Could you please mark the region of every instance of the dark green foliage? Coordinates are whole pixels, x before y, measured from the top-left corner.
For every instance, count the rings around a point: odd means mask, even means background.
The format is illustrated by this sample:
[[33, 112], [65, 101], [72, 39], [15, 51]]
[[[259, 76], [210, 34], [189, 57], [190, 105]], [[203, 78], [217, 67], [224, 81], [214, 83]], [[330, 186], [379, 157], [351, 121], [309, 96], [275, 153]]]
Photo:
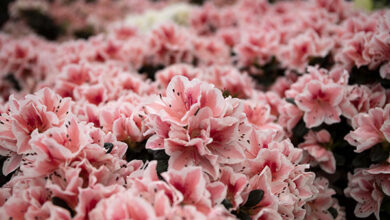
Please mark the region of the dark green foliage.
[[228, 210], [233, 207], [233, 205], [228, 199], [224, 199], [222, 202], [222, 205]]
[[[231, 213], [237, 217], [239, 219], [244, 220], [251, 219], [250, 214], [252, 209], [258, 208], [257, 204], [263, 199], [264, 195], [264, 191], [259, 189], [257, 189], [251, 191], [248, 196], [247, 202], [236, 210], [231, 211]], [[232, 203], [227, 199], [223, 199], [222, 203], [227, 210], [228, 210], [233, 207]]]
[[128, 147], [126, 153], [126, 160], [129, 162], [133, 160], [141, 160], [144, 162], [152, 160], [154, 158], [148, 152], [145, 148], [146, 141], [142, 141], [144, 142], [134, 143], [128, 144]]
[[224, 90], [222, 95], [223, 95], [224, 98], [226, 98], [232, 95], [230, 93], [228, 90]]
[[191, 4], [202, 5], [204, 4], [205, 0], [190, 0], [190, 2]]
[[15, 77], [13, 73], [9, 73], [3, 77], [3, 80], [8, 81], [16, 91], [21, 91], [22, 89], [18, 81]]
[[373, 8], [376, 9], [390, 8], [390, 0], [373, 0]]
[[385, 197], [382, 201], [382, 203], [380, 209], [380, 219], [390, 219], [390, 197]]
[[169, 157], [165, 152], [164, 150], [154, 150], [146, 149], [145, 147], [146, 141], [141, 142], [128, 144], [128, 148], [126, 152], [126, 160], [129, 162], [133, 160], [141, 160], [145, 163], [147, 161], [157, 160], [157, 174], [160, 179], [163, 180], [161, 173], [167, 171], [168, 167], [168, 163]]
[[353, 67], [350, 73], [349, 83], [350, 85], [357, 84], [371, 84], [380, 83], [383, 87], [387, 89], [390, 88], [390, 80], [380, 78], [379, 69], [373, 70], [369, 70], [367, 66], [363, 66], [359, 68], [355, 67]]
[[[2, 170], [0, 170], [0, 187], [7, 183], [11, 178], [12, 176], [15, 172], [15, 171], [11, 173], [6, 176], [4, 176]], [[3, 164], [8, 157], [2, 156], [0, 156], [0, 166], [2, 169], [3, 165]]]
[[11, 2], [16, 1], [14, 0], [1, 0], [0, 3], [0, 28], [8, 21], [9, 17], [8, 7]]
[[243, 212], [240, 212], [236, 214], [237, 218], [241, 220], [251, 220], [251, 218], [247, 213]]
[[160, 180], [163, 180], [163, 176], [162, 178], [161, 173], [166, 172], [168, 169], [168, 160], [158, 160], [157, 163], [157, 168], [156, 166], [157, 174]]
[[328, 210], [334, 219], [338, 216], [338, 212], [335, 208], [331, 207], [328, 209]]
[[33, 29], [36, 33], [44, 37], [49, 40], [56, 40], [64, 31], [61, 26], [54, 21], [54, 19], [40, 11], [35, 9], [24, 9], [20, 11], [22, 17], [29, 27]]
[[64, 200], [58, 197], [53, 197], [52, 199], [52, 203], [57, 206], [61, 207], [69, 211], [72, 217], [74, 217], [75, 213]]
[[252, 207], [256, 205], [262, 200], [264, 195], [264, 191], [259, 189], [255, 190], [252, 190], [249, 194], [247, 202], [242, 206], [248, 208]]
[[[281, 67], [279, 62], [277, 61], [275, 57], [271, 57], [273, 58], [266, 64], [262, 66], [257, 63], [252, 64], [254, 67], [262, 72], [262, 74], [250, 74], [251, 77], [254, 78], [257, 83], [262, 86], [266, 89], [274, 83], [278, 77], [283, 76], [284, 76], [285, 69]], [[242, 68], [241, 70], [250, 72], [250, 67], [245, 67], [247, 68]]]
[[303, 120], [302, 118], [293, 129], [292, 132], [293, 132], [293, 136], [291, 138], [292, 143], [296, 146], [300, 143], [304, 141], [304, 135], [309, 131], [306, 127], [306, 125]]
[[327, 56], [323, 57], [313, 57], [309, 58], [309, 60], [308, 65], [312, 66], [316, 66], [317, 65], [322, 68], [329, 69], [334, 65], [334, 62], [332, 58], [332, 55], [329, 53]]
[[169, 157], [165, 152], [164, 150], [148, 150], [148, 153], [151, 154], [152, 154], [154, 160], [168, 160], [169, 158]]
[[146, 73], [146, 74], [149, 79], [155, 80], [155, 76], [156, 72], [164, 68], [164, 66], [162, 65], [156, 65], [158, 66], [150, 65], [146, 65], [142, 66], [139, 70], [138, 68], [138, 72], [142, 74]]
[[378, 144], [374, 146], [370, 149], [370, 158], [373, 163], [381, 163], [386, 161], [386, 160], [389, 156], [389, 152], [384, 149], [381, 144]]
[[108, 154], [111, 153], [112, 150], [114, 146], [112, 143], [105, 142], [107, 143], [104, 143], [104, 148], [106, 149], [106, 153]]
[[355, 156], [355, 157], [352, 162], [352, 166], [358, 168], [368, 168], [371, 163], [369, 155], [367, 150], [367, 152], [363, 152]]
[[77, 29], [79, 30], [74, 31], [73, 35], [77, 38], [83, 39], [87, 39], [92, 36], [94, 35], [94, 30], [92, 26], [87, 26], [81, 29]]
[[291, 104], [296, 105], [295, 100], [292, 98], [287, 98], [285, 99], [286, 101], [287, 102]]

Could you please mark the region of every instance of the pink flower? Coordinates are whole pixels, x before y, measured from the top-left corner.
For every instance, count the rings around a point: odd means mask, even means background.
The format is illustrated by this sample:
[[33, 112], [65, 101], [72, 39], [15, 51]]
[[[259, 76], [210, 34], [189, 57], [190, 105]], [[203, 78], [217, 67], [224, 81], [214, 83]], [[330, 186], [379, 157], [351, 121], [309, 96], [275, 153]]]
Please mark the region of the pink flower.
[[88, 131], [86, 125], [78, 124], [74, 119], [70, 118], [60, 127], [56, 127], [49, 129], [43, 133], [38, 133], [37, 130], [32, 133], [32, 137], [29, 143], [31, 146], [33, 152], [26, 156], [21, 169], [25, 171], [28, 174], [33, 176], [38, 175], [44, 175], [51, 172], [57, 168], [60, 163], [63, 163], [72, 159], [90, 142], [90, 137], [85, 135]]
[[264, 148], [259, 151], [257, 157], [253, 159], [247, 161], [247, 174], [251, 176], [261, 173], [264, 169], [268, 167], [273, 181], [283, 181], [288, 177], [290, 173], [294, 168], [293, 164], [277, 149], [268, 149]]
[[116, 185], [108, 186], [110, 187], [105, 187], [101, 185], [96, 185], [95, 187], [80, 189], [79, 196], [79, 201], [75, 209], [77, 213], [77, 214], [74, 219], [84, 219], [88, 217], [89, 213], [95, 209], [97, 204], [102, 200], [106, 199], [115, 194], [119, 193], [119, 194], [123, 192], [124, 190], [125, 189], [120, 186]]
[[190, 81], [186, 78], [181, 76], [177, 76], [172, 79], [167, 88], [166, 93], [166, 97], [162, 97], [160, 102], [148, 105], [150, 106], [151, 113], [158, 114], [164, 117], [164, 121], [171, 121], [183, 126], [187, 124], [188, 117], [195, 114], [198, 109], [206, 107], [210, 108], [214, 117], [220, 117], [225, 113], [227, 106], [220, 90], [214, 88], [210, 85], [196, 80]]
[[367, 45], [369, 40], [368, 38], [368, 34], [362, 32], [358, 32], [353, 35], [353, 37], [345, 42], [343, 42], [345, 45], [340, 53], [336, 55], [336, 61], [339, 61], [346, 64], [349, 67], [353, 67], [351, 66], [355, 65], [358, 67], [369, 64], [371, 60], [371, 58], [368, 54], [368, 49]]
[[390, 79], [390, 62], [388, 62], [384, 64], [380, 67], [380, 76], [385, 79]]
[[187, 30], [180, 27], [176, 25], [168, 23], [160, 26], [154, 29], [151, 34], [148, 42], [149, 48], [153, 51], [149, 54], [153, 54], [153, 62], [159, 64], [171, 64], [175, 63], [186, 62], [190, 63], [193, 59], [191, 52], [192, 48], [190, 35]]
[[29, 141], [33, 132], [43, 132], [52, 127], [59, 126], [64, 123], [65, 118], [70, 108], [71, 99], [67, 98], [63, 99], [48, 88], [40, 90], [33, 95], [28, 95], [24, 98], [26, 99], [18, 100], [11, 95], [10, 102], [10, 107], [8, 113], [0, 115], [0, 138], [2, 141], [1, 147], [3, 155], [9, 154], [10, 158], [3, 167], [3, 171], [6, 175], [19, 167], [19, 163], [21, 159], [21, 154], [31, 151], [31, 147]]
[[131, 191], [127, 191], [119, 193], [113, 195], [108, 198], [100, 200], [92, 211], [90, 211], [88, 217], [92, 219], [133, 219], [137, 220], [152, 219], [156, 218], [154, 210], [152, 206], [143, 198], [134, 196]]
[[191, 80], [198, 76], [199, 74], [198, 75], [199, 70], [187, 64], [173, 64], [166, 68], [157, 72], [155, 78], [156, 76], [156, 81], [166, 89], [168, 85], [174, 76], [179, 75], [185, 76], [186, 77], [190, 80]]
[[[12, 181], [7, 183], [6, 187], [11, 189], [11, 193], [7, 199], [7, 200], [2, 206], [0, 212], [3, 212], [3, 215], [7, 216], [7, 218], [11, 217], [15, 219], [23, 219], [33, 214], [34, 210], [38, 210], [43, 209], [44, 203], [50, 199], [49, 191], [45, 187], [45, 179], [41, 178], [35, 178], [31, 179], [15, 179]], [[39, 216], [40, 214], [36, 214]]]
[[379, 213], [382, 200], [384, 196], [382, 192], [375, 182], [375, 176], [366, 172], [362, 169], [355, 170], [353, 175], [348, 173], [348, 187], [343, 191], [346, 195], [351, 197], [358, 202], [355, 208], [354, 212], [356, 216], [361, 218], [366, 217], [374, 213], [377, 219], [379, 219]]
[[186, 165], [192, 164], [196, 165], [200, 165], [214, 177], [219, 166], [215, 163], [236, 163], [240, 161], [244, 158], [243, 151], [238, 143], [236, 138], [238, 135], [238, 121], [230, 117], [219, 119], [211, 118], [211, 111], [206, 108], [200, 110], [196, 116], [190, 117], [187, 130], [180, 127], [171, 127], [170, 135], [171, 137], [165, 141], [166, 146], [165, 147], [167, 154], [171, 156], [169, 163], [174, 169], [179, 169]]
[[242, 34], [242, 38], [239, 44], [236, 45], [234, 49], [236, 51], [241, 66], [248, 66], [252, 65], [256, 63], [259, 65], [264, 65], [269, 62], [272, 56], [276, 51], [280, 42], [280, 33], [274, 30], [261, 31], [257, 30], [248, 30]]
[[279, 124], [287, 129], [287, 131], [292, 132], [293, 128], [297, 125], [303, 114], [297, 106], [293, 104], [286, 102], [282, 102], [278, 109], [278, 110], [280, 114], [278, 120], [278, 124]]
[[385, 89], [379, 84], [368, 86], [363, 85], [357, 86], [348, 86], [346, 89], [346, 93], [341, 105], [342, 113], [346, 118], [352, 119], [356, 115], [361, 112], [368, 112], [369, 109], [377, 107], [382, 107], [385, 105], [386, 99]]
[[243, 201], [242, 194], [245, 189], [248, 182], [248, 180], [246, 176], [240, 173], [235, 173], [231, 167], [224, 167], [221, 172], [221, 175], [219, 180], [227, 186], [227, 192], [226, 199], [230, 201], [233, 205], [234, 209], [238, 207]]
[[341, 110], [339, 106], [343, 98], [344, 90], [342, 86], [333, 83], [325, 84], [319, 81], [315, 80], [308, 83], [304, 90], [302, 94], [297, 95], [295, 101], [297, 105], [301, 110], [305, 112], [303, 119], [308, 127], [310, 128], [318, 126], [324, 122], [327, 124], [332, 124], [340, 121]]
[[237, 69], [229, 66], [211, 66], [211, 67], [198, 72], [198, 77], [202, 80], [215, 85], [215, 87], [223, 91], [227, 91], [232, 97], [243, 98], [247, 98], [252, 97], [255, 86], [253, 81], [248, 74], [239, 72]]
[[328, 210], [331, 208], [334, 203], [334, 202], [331, 196], [335, 194], [335, 190], [328, 188], [329, 183], [327, 179], [323, 178], [318, 178], [314, 181], [314, 185], [315, 185], [318, 192], [311, 201], [310, 201], [305, 205], [306, 213], [306, 219], [327, 219], [331, 220], [334, 219], [332, 215]]
[[328, 54], [334, 43], [331, 38], [323, 37], [319, 36], [315, 31], [308, 29], [310, 30], [301, 34], [290, 40], [286, 46], [281, 48], [278, 56], [283, 65], [284, 66], [303, 72], [307, 65], [310, 57], [324, 57]]
[[250, 214], [259, 219], [273, 219], [265, 216], [274, 217], [277, 219], [281, 219], [280, 215], [276, 213], [277, 207], [278, 206], [277, 197], [273, 194], [271, 190], [272, 180], [271, 174], [272, 172], [269, 167], [265, 167], [261, 172], [254, 176], [249, 180], [249, 184], [244, 195], [248, 196], [251, 191], [259, 189], [263, 191], [264, 195], [260, 202], [253, 207], [250, 211]]
[[218, 168], [218, 163], [238, 163], [244, 159], [243, 145], [238, 141], [239, 131], [240, 117], [243, 118], [240, 103], [236, 103], [230, 99], [225, 100], [222, 95], [220, 90], [214, 88], [207, 84], [194, 80], [190, 82], [185, 78], [181, 76], [175, 76], [167, 87], [167, 97], [161, 97], [161, 103], [154, 103], [149, 105], [150, 113], [150, 128], [145, 134], [156, 133], [147, 141], [146, 148], [157, 149], [164, 149], [167, 154], [171, 156], [169, 162], [170, 167], [176, 169], [180, 169], [187, 165], [200, 165], [207, 172], [214, 177], [216, 177]]
[[261, 105], [254, 102], [249, 101], [245, 103], [244, 110], [245, 113], [249, 123], [250, 123], [257, 129], [259, 129], [281, 130], [281, 128], [276, 124], [272, 122], [274, 122], [276, 118], [275, 116], [271, 114], [271, 107], [268, 105]]
[[309, 132], [305, 137], [305, 142], [298, 145], [298, 147], [305, 150], [308, 154], [308, 158], [304, 159], [304, 163], [308, 163], [313, 160], [314, 164], [318, 163], [322, 170], [328, 173], [334, 173], [336, 170], [336, 161], [334, 157], [332, 152], [326, 149], [326, 144], [332, 144], [331, 136], [327, 130], [322, 130], [318, 132], [309, 131]]
[[355, 130], [350, 132], [345, 138], [351, 145], [356, 146], [356, 152], [361, 152], [370, 148], [376, 144], [385, 141], [390, 142], [390, 118], [389, 120], [390, 105], [386, 105], [384, 109], [380, 108], [374, 108], [369, 110], [368, 113], [361, 113], [355, 116], [352, 120], [352, 126]]
[[193, 41], [194, 47], [194, 55], [198, 61], [200, 63], [197, 65], [206, 65], [219, 64], [221, 65], [230, 63], [230, 52], [229, 48], [222, 42], [218, 40], [220, 39], [214, 38], [197, 38]]
[[209, 192], [206, 189], [206, 181], [203, 175], [202, 169], [198, 167], [187, 167], [189, 168], [184, 168], [179, 171], [171, 170], [166, 173], [162, 174], [165, 180], [183, 195], [183, 199], [182, 203], [192, 204], [200, 211], [206, 213], [210, 211], [211, 202], [209, 198], [210, 196]]

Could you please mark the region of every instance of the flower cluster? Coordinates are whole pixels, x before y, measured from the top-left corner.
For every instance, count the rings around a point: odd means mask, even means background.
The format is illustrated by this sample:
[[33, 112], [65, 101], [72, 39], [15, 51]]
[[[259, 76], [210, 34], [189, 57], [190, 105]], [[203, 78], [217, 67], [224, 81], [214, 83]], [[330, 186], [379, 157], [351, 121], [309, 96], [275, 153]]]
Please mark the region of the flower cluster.
[[[390, 213], [390, 10], [366, 12], [354, 8], [353, 3], [339, 0], [279, 1], [273, 3], [263, 0], [210, 1], [198, 6], [170, 1], [119, 0], [115, 1], [41, 1], [17, 0], [8, 7], [11, 18], [0, 31], [0, 98], [0, 219], [304, 219], [341, 219], [373, 217], [387, 219]], [[65, 18], [71, 19], [68, 25], [60, 25]]]

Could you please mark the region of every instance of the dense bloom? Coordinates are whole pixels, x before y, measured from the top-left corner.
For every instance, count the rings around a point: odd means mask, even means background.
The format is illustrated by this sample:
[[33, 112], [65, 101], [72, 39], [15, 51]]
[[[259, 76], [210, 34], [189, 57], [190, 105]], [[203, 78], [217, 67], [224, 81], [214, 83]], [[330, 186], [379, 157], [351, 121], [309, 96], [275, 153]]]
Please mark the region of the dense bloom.
[[195, 6], [191, 0], [179, 3], [175, 0], [98, 0], [46, 1], [17, 0], [5, 1], [8, 11], [0, 23], [0, 188], [0, 219], [302, 219], [319, 219], [388, 218], [390, 201], [390, 13], [388, 9], [367, 11], [357, 10], [350, 1], [338, 0], [274, 1], [262, 0], [211, 0]]

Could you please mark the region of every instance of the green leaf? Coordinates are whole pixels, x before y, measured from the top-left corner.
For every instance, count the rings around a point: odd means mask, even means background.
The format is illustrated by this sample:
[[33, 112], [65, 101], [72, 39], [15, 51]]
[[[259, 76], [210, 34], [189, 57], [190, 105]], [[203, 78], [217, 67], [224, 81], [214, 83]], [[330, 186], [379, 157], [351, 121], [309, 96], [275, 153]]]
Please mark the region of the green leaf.
[[330, 207], [328, 210], [331, 215], [332, 215], [334, 219], [336, 219], [338, 215], [338, 211], [333, 207]]
[[233, 205], [229, 200], [225, 199], [222, 201], [222, 205], [228, 210], [233, 207]]
[[168, 160], [158, 160], [157, 163], [157, 168], [156, 166], [157, 174], [160, 180], [163, 180], [163, 176], [162, 178], [161, 173], [166, 172], [168, 169]]
[[44, 37], [49, 40], [56, 40], [59, 36], [61, 34], [64, 32], [59, 24], [57, 24], [51, 16], [47, 14], [45, 14], [39, 10], [33, 9], [21, 9], [20, 13], [22, 17], [30, 28], [31, 28], [38, 34]]
[[239, 212], [237, 215], [237, 218], [241, 220], [251, 220], [251, 218], [247, 213], [243, 212]]
[[292, 132], [293, 130], [293, 135], [300, 138], [304, 136], [308, 131], [308, 130], [303, 120], [301, 119], [298, 123], [293, 129]]
[[148, 150], [148, 153], [152, 153], [154, 161], [155, 160], [168, 160], [169, 158], [169, 157], [165, 152], [165, 150]]
[[61, 207], [69, 211], [72, 217], [74, 217], [75, 213], [64, 200], [58, 197], [53, 197], [52, 199], [52, 203], [57, 206]]
[[106, 150], [106, 154], [109, 154], [112, 150], [114, 146], [112, 143], [106, 142], [105, 144], [104, 142], [104, 147]]
[[249, 194], [247, 202], [242, 206], [244, 207], [252, 207], [258, 204], [262, 199], [264, 195], [264, 191], [259, 189], [255, 190], [252, 190]]
[[334, 153], [334, 156], [336, 161], [336, 165], [339, 166], [343, 166], [345, 164], [346, 160], [344, 156], [340, 154], [336, 153]]
[[390, 153], [386, 152], [380, 144], [378, 144], [371, 148], [370, 153], [370, 158], [372, 162], [376, 163], [380, 163], [384, 161], [388, 158], [389, 154]]
[[86, 26], [86, 27], [79, 29], [75, 30], [73, 34], [76, 38], [84, 39], [88, 39], [90, 37], [94, 35], [94, 28], [91, 26]]
[[358, 154], [353, 160], [352, 163], [353, 167], [358, 168], [365, 168], [370, 167], [368, 166], [372, 163], [371, 162], [367, 154], [365, 153], [360, 153], [362, 154]]
[[295, 100], [292, 98], [286, 98], [286, 100], [285, 98], [286, 102], [290, 103], [294, 105], [296, 105]]
[[232, 95], [230, 93], [228, 90], [224, 90], [223, 93], [223, 97], [226, 98]]

